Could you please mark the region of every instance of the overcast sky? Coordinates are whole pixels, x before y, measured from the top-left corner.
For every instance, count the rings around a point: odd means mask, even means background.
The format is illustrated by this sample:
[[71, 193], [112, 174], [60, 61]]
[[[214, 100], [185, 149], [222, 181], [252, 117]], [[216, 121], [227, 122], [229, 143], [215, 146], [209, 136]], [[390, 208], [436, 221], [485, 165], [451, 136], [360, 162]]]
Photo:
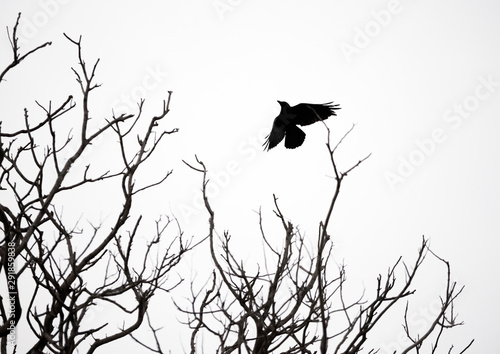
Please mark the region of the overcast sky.
[[[165, 128], [179, 127], [180, 133], [170, 136], [159, 154], [157, 169], [175, 169], [171, 178], [161, 189], [161, 194], [152, 193], [143, 208], [150, 214], [175, 213], [188, 233], [201, 238], [206, 230], [206, 214], [199, 204], [201, 176], [188, 169], [181, 160], [194, 161], [194, 153], [205, 162], [212, 175], [211, 198], [217, 213], [217, 229], [231, 229], [241, 258], [247, 259], [258, 236], [256, 211], [260, 207], [272, 222], [272, 193], [279, 197], [283, 212], [314, 239], [319, 221], [324, 217], [333, 186], [331, 167], [328, 163], [325, 128], [318, 124], [304, 128], [307, 135], [303, 147], [288, 151], [281, 145], [269, 152], [262, 152], [261, 144], [280, 108], [276, 101], [320, 103], [332, 101], [341, 105], [338, 116], [326, 121], [336, 139], [356, 123], [355, 128], [338, 153], [339, 162], [344, 170], [371, 152], [372, 156], [348, 177], [336, 208], [332, 230], [336, 261], [348, 264], [349, 280], [355, 285], [370, 284], [378, 273], [383, 273], [401, 254], [412, 263], [423, 234], [430, 239], [433, 251], [451, 262], [454, 279], [466, 287], [457, 304], [460, 318], [467, 325], [448, 333], [460, 346], [475, 338], [473, 353], [494, 353], [500, 309], [496, 304], [499, 292], [500, 162], [500, 42], [500, 3], [493, 1], [339, 1], [186, 0], [152, 1], [0, 1], [0, 28], [13, 27], [18, 11], [23, 13], [19, 35], [22, 53], [48, 40], [53, 45], [37, 53], [12, 72], [0, 87], [0, 108], [5, 129], [21, 117], [24, 106], [36, 111], [35, 99], [44, 102], [79, 94], [70, 66], [76, 65], [76, 50], [63, 36], [63, 32], [75, 38], [82, 35], [84, 55], [89, 63], [100, 57], [96, 80], [104, 85], [94, 95], [92, 110], [94, 117], [109, 117], [112, 108], [117, 112], [134, 110], [137, 99], [146, 98], [147, 113], [157, 114], [169, 89], [174, 92]], [[424, 297], [416, 308], [431, 309], [436, 296], [442, 294], [444, 283], [422, 281]], [[6, 32], [0, 36], [0, 68], [12, 60]], [[398, 332], [393, 332], [378, 341], [382, 347], [397, 343]], [[101, 163], [98, 148], [87, 157]], [[429, 278], [445, 269], [429, 267]], [[115, 141], [102, 141], [102, 148]], [[175, 342], [180, 336], [169, 332]]]

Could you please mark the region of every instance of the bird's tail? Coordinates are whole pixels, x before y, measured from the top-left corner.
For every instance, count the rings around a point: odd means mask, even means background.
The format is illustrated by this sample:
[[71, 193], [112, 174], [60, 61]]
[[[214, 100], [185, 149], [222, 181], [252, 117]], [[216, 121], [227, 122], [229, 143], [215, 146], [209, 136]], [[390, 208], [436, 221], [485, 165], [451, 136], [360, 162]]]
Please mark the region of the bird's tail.
[[294, 125], [289, 125], [286, 130], [285, 145], [285, 147], [289, 149], [293, 149], [298, 147], [301, 146], [305, 139], [305, 134], [301, 129]]

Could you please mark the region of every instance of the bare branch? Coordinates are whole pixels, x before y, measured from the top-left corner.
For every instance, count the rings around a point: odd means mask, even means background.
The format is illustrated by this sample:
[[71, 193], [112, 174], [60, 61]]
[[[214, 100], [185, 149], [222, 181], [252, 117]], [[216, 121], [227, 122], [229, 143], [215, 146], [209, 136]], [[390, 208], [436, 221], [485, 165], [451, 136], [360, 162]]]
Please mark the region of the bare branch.
[[20, 48], [18, 44], [17, 30], [19, 25], [19, 22], [21, 17], [21, 13], [19, 13], [15, 24], [13, 30], [11, 37], [9, 31], [7, 27], [7, 32], [11, 46], [13, 54], [13, 60], [0, 74], [0, 83], [4, 80], [4, 76], [13, 68], [22, 62], [26, 58], [37, 51], [43, 48], [52, 44], [51, 42], [47, 42], [42, 44], [23, 55], [20, 55], [19, 50]]

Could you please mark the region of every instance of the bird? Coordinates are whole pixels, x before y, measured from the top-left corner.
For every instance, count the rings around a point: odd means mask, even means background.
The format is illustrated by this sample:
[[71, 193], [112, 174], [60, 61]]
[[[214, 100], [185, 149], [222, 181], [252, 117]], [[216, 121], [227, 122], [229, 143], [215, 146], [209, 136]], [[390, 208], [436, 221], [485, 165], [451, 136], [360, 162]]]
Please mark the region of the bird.
[[321, 104], [300, 103], [292, 107], [286, 102], [277, 100], [281, 107], [280, 114], [274, 120], [271, 132], [267, 135], [266, 140], [263, 145], [264, 151], [268, 151], [276, 146], [285, 138], [285, 147], [289, 149], [294, 149], [302, 145], [305, 139], [305, 134], [297, 125], [303, 126], [312, 124], [316, 122], [324, 120], [331, 116], [336, 116], [336, 110], [340, 109], [339, 105], [332, 102]]

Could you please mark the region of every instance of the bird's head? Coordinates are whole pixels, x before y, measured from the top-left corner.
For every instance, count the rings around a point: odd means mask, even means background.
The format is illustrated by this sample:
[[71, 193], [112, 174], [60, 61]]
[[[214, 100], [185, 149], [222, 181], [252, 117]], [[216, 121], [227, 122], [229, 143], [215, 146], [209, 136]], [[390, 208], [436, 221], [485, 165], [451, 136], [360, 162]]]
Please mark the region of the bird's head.
[[277, 102], [279, 103], [282, 108], [287, 108], [291, 106], [286, 102], [282, 101], [281, 101], [278, 100]]
[[290, 106], [287, 102], [281, 101], [278, 100], [277, 102], [279, 103], [281, 108], [281, 113], [279, 114], [284, 114], [284, 113], [288, 112], [288, 111], [290, 107]]

